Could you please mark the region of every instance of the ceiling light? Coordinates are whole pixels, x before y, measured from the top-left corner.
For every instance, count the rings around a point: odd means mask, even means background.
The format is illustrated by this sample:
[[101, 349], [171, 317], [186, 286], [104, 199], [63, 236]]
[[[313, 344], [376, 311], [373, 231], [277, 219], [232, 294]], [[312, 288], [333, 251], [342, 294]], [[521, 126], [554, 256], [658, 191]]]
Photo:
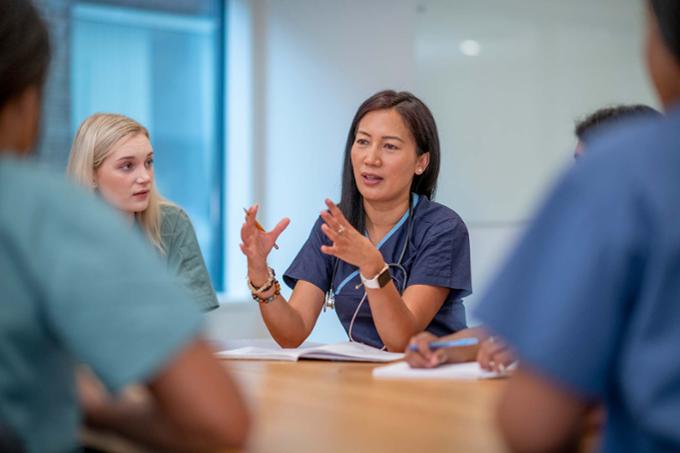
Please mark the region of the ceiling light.
[[461, 42], [459, 47], [462, 54], [468, 56], [478, 56], [481, 51], [481, 46], [478, 41], [472, 40], [465, 40]]

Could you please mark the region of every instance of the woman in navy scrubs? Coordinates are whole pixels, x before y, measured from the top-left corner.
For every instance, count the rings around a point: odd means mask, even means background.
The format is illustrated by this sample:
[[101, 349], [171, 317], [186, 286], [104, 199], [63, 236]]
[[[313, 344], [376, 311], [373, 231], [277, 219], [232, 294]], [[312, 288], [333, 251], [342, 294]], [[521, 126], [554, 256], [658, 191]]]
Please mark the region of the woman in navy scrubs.
[[469, 238], [465, 224], [454, 211], [431, 200], [435, 191], [440, 165], [440, 151], [436, 124], [427, 106], [409, 92], [382, 91], [367, 99], [359, 108], [352, 122], [345, 149], [341, 200], [338, 206], [328, 200], [308, 239], [282, 278], [294, 290], [288, 302], [283, 298], [274, 271], [267, 266], [267, 257], [277, 238], [289, 223], [285, 218], [270, 232], [260, 231], [255, 220], [257, 205], [248, 209], [242, 231], [242, 251], [247, 256], [249, 285], [254, 299], [258, 301], [265, 324], [275, 340], [283, 347], [297, 347], [309, 336], [325, 302], [332, 302], [350, 340], [393, 351], [403, 351], [414, 333], [426, 330], [440, 336], [466, 328], [465, 311], [461, 298], [471, 294]]

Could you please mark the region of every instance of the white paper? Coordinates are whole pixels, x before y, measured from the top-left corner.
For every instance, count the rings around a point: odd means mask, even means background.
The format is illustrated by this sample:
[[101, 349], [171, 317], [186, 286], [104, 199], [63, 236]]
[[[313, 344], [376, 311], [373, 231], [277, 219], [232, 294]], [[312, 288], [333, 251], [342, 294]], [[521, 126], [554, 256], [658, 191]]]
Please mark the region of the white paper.
[[433, 368], [411, 368], [405, 361], [373, 369], [373, 377], [381, 379], [438, 379], [461, 380], [469, 380], [498, 378], [507, 376], [507, 373], [502, 374], [492, 371], [487, 371], [482, 369], [477, 362], [470, 362], [455, 364], [448, 364]]
[[215, 353], [221, 358], [255, 360], [268, 360], [295, 361], [301, 358], [311, 359], [343, 361], [378, 362], [388, 362], [402, 359], [404, 354], [384, 351], [362, 344], [354, 342], [346, 342], [324, 345], [304, 344], [299, 348], [281, 348], [275, 345], [262, 346], [262, 342], [254, 342], [254, 346], [243, 346], [244, 342], [240, 342], [238, 349], [227, 347]]

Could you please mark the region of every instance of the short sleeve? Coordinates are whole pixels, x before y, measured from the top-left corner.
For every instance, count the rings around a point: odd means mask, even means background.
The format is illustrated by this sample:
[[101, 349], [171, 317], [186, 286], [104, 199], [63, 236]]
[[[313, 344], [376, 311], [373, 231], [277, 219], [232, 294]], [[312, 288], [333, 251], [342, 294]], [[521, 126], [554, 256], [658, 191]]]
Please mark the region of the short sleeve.
[[408, 285], [419, 284], [450, 288], [452, 292], [453, 300], [461, 299], [472, 293], [470, 262], [470, 248], [468, 231], [463, 221], [457, 217], [449, 217], [431, 225], [425, 235], [422, 243], [419, 247], [411, 268], [411, 274], [408, 281]]
[[602, 395], [613, 363], [616, 345], [622, 337], [627, 308], [635, 293], [636, 276], [641, 272], [641, 257], [633, 225], [638, 222], [626, 202], [626, 183], [617, 182], [612, 169], [600, 167], [570, 171], [555, 188], [481, 301], [477, 314], [492, 330], [503, 337], [518, 350], [520, 359], [536, 370], [582, 394], [592, 397]]
[[177, 275], [188, 291], [192, 299], [204, 310], [212, 310], [219, 306], [218, 302], [192, 223], [184, 211], [178, 208], [170, 207], [176, 211], [172, 215], [175, 221], [170, 221], [168, 227], [170, 231], [168, 235], [164, 235], [164, 243], [168, 242], [166, 250], [168, 265], [171, 271]]
[[89, 364], [110, 390], [117, 391], [129, 383], [143, 381], [153, 376], [199, 333], [201, 316], [175, 279], [171, 277], [145, 240], [121, 220], [119, 214], [76, 188], [66, 190], [60, 185], [28, 216], [25, 234], [28, 255], [33, 257], [29, 265], [43, 303], [44, 321], [58, 342], [78, 360]]
[[294, 288], [298, 280], [303, 280], [312, 283], [324, 292], [328, 291], [330, 284], [332, 269], [332, 258], [322, 253], [320, 249], [322, 245], [330, 245], [330, 241], [325, 236], [321, 229], [322, 219], [319, 217], [315, 223], [307, 240], [283, 276], [284, 281], [291, 289]]

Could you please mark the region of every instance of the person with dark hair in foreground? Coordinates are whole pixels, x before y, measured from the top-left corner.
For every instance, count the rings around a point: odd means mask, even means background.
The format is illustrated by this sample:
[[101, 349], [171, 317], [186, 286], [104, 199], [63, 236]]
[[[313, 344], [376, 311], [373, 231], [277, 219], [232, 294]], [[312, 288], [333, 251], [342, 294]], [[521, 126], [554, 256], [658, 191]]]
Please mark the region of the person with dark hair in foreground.
[[648, 71], [666, 113], [663, 118], [643, 118], [609, 134], [601, 134], [589, 144], [589, 157], [567, 171], [558, 183], [481, 302], [477, 314], [488, 327], [509, 342], [520, 356], [520, 367], [510, 379], [500, 403], [498, 417], [502, 431], [512, 451], [573, 451], [590, 405], [602, 403], [607, 411], [601, 450], [608, 452], [645, 452], [680, 451], [680, 325], [680, 229], [677, 225], [680, 212], [680, 2], [676, 0], [647, 0], [645, 53]]
[[580, 120], [576, 123], [574, 131], [578, 141], [575, 151], [574, 156], [579, 157], [584, 151], [587, 138], [595, 132], [603, 128], [608, 128], [625, 120], [631, 120], [642, 117], [661, 118], [661, 113], [651, 107], [641, 104], [634, 104], [632, 105], [619, 105], [607, 107], [599, 109]]
[[[5, 424], [3, 441], [30, 452], [75, 451], [81, 419], [94, 428], [110, 431], [155, 450], [199, 451], [244, 445], [250, 420], [234, 383], [199, 333], [201, 314], [139, 236], [126, 227], [118, 214], [59, 175], [42, 170], [25, 158], [32, 150], [38, 129], [42, 88], [46, 77], [50, 53], [47, 29], [29, 0], [0, 0], [0, 420]], [[87, 364], [111, 393], [95, 391], [92, 387], [76, 388], [75, 364]], [[145, 383], [150, 398], [134, 401], [117, 396], [119, 391], [131, 383]]]
[[471, 293], [469, 241], [467, 229], [461, 218], [452, 210], [431, 200], [436, 187], [440, 161], [439, 141], [435, 122], [427, 106], [412, 94], [406, 92], [382, 91], [370, 97], [359, 108], [352, 122], [345, 147], [341, 203], [337, 206], [328, 200], [307, 241], [285, 274], [283, 279], [293, 290], [289, 303], [282, 297], [274, 273], [267, 265], [267, 257], [279, 235], [289, 222], [285, 218], [269, 234], [259, 230], [255, 221], [257, 206], [248, 210], [242, 232], [242, 250], [248, 260], [248, 277], [254, 299], [258, 301], [265, 324], [276, 341], [282, 346], [297, 347], [310, 334], [325, 303], [332, 301], [350, 340], [393, 351], [403, 351], [412, 335], [424, 329], [440, 336], [466, 328], [465, 311], [461, 299]]

